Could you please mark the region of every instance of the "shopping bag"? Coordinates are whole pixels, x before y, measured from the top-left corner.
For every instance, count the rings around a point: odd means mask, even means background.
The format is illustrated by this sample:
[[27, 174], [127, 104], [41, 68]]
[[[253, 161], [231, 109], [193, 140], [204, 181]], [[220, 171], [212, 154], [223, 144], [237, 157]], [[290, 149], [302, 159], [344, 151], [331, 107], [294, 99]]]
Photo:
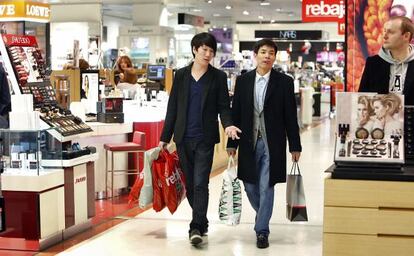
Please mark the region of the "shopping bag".
[[137, 176], [137, 177], [130, 191], [128, 198], [128, 204], [133, 204], [137, 202], [139, 197], [140, 197], [141, 190], [143, 186], [144, 182], [144, 174], [142, 170]]
[[133, 185], [129, 194], [128, 201], [129, 204], [138, 203], [141, 208], [144, 208], [153, 201], [153, 193], [152, 182], [151, 167], [152, 161], [157, 158], [160, 151], [160, 147], [156, 147], [148, 150], [144, 153], [144, 168], [140, 172], [135, 181], [134, 185]]
[[179, 160], [178, 156], [176, 152], [170, 153], [164, 149], [160, 154], [157, 160], [154, 161], [153, 166], [153, 173], [155, 172], [158, 178], [160, 188], [161, 188], [163, 200], [169, 210], [172, 214], [175, 212], [179, 205], [185, 197], [185, 182], [184, 175], [181, 169], [179, 164]]
[[223, 183], [219, 203], [219, 219], [224, 223], [228, 225], [236, 225], [240, 223], [241, 214], [242, 208], [242, 197], [240, 181], [237, 178], [237, 168], [234, 162], [234, 158], [230, 156], [228, 163], [227, 170], [223, 174]]
[[298, 163], [294, 162], [291, 169], [290, 173], [287, 177], [286, 200], [287, 207], [286, 212], [287, 218], [291, 221], [308, 221], [305, 197], [304, 191], [303, 180], [300, 171]]
[[156, 159], [157, 159], [161, 150], [158, 146], [149, 150], [145, 151], [144, 156], [144, 167], [142, 173], [143, 171], [143, 185], [141, 189], [141, 194], [140, 192], [138, 203], [139, 201], [139, 207], [143, 209], [153, 202], [153, 194], [152, 173], [151, 169], [152, 165], [152, 162]]

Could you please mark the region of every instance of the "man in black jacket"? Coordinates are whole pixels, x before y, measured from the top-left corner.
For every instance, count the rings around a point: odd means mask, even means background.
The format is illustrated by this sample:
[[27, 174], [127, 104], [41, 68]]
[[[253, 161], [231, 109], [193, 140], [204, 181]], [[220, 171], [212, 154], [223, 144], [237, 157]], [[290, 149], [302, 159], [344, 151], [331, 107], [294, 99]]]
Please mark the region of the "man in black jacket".
[[395, 16], [390, 18], [384, 25], [383, 37], [384, 41], [383, 46], [378, 55], [367, 58], [359, 89], [360, 92], [376, 92], [382, 94], [386, 94], [390, 92], [394, 93], [405, 94], [405, 105], [414, 105], [414, 45], [410, 45], [414, 32], [414, 27], [413, 23], [409, 18], [402, 16]]
[[193, 210], [189, 233], [190, 240], [193, 245], [198, 245], [203, 241], [201, 236], [207, 234], [208, 224], [207, 216], [208, 200], [208, 192], [209, 177], [212, 165], [214, 149], [214, 145], [220, 141], [218, 115], [227, 135], [233, 138], [237, 138], [237, 132], [242, 132], [236, 127], [232, 125], [229, 97], [227, 86], [227, 77], [225, 73], [213, 67], [209, 64], [216, 52], [217, 46], [216, 39], [208, 33], [201, 33], [194, 36], [191, 42], [194, 62], [176, 72], [167, 108], [167, 112], [159, 146], [164, 148], [171, 139], [173, 134], [182, 168], [185, 176], [187, 196], [189, 203]]
[[237, 78], [232, 108], [232, 114], [234, 125], [240, 128], [243, 132], [240, 136], [240, 140], [229, 139], [227, 145], [228, 155], [235, 155], [236, 149], [239, 148], [238, 163], [238, 178], [243, 181], [248, 198], [256, 213], [255, 228], [258, 248], [265, 248], [269, 247], [268, 236], [270, 232], [269, 225], [273, 209], [274, 193], [274, 184], [286, 182], [286, 141], [289, 141], [289, 149], [293, 161], [298, 161], [300, 157], [301, 147], [294, 90], [293, 78], [271, 69], [276, 58], [277, 46], [272, 40], [264, 39], [257, 42], [254, 48], [254, 53], [257, 63], [257, 68], [242, 75]]

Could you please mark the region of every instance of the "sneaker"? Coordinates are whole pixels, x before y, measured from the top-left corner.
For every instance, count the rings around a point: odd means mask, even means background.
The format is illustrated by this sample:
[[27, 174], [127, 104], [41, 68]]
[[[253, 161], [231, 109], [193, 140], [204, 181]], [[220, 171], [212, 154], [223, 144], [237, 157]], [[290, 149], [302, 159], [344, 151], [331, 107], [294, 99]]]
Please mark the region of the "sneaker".
[[257, 244], [256, 242], [257, 247], [262, 249], [265, 248], [269, 247], [268, 235], [263, 234], [259, 234], [258, 236], [257, 234]]
[[200, 231], [196, 229], [193, 229], [190, 233], [189, 238], [192, 245], [199, 245], [202, 241], [202, 239]]

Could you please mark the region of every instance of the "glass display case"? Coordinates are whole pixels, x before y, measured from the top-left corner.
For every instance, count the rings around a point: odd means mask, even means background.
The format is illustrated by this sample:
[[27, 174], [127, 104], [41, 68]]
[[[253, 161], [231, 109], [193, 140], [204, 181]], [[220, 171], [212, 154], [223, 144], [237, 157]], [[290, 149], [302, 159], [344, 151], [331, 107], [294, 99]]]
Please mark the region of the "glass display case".
[[6, 173], [13, 172], [30, 175], [39, 175], [39, 173], [54, 166], [58, 166], [62, 159], [62, 143], [52, 136], [50, 132], [55, 129], [34, 130], [18, 130], [0, 129], [0, 165]]

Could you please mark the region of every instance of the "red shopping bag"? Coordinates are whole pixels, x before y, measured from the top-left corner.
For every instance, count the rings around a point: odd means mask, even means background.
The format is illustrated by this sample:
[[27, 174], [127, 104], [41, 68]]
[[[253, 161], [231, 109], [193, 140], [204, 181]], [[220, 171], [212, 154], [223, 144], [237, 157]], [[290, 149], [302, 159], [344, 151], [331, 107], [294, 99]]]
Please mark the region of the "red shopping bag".
[[137, 203], [140, 195], [140, 193], [144, 183], [144, 174], [142, 170], [137, 177], [134, 184], [131, 189], [128, 199], [128, 203], [131, 204]]
[[163, 186], [162, 179], [162, 175], [160, 175], [158, 171], [162, 169], [162, 165], [164, 165], [161, 161], [160, 156], [158, 159], [153, 161], [152, 166], [152, 174], [153, 194], [153, 209], [157, 212], [161, 211], [166, 205], [164, 199], [162, 191], [162, 184]]
[[[156, 173], [157, 178], [161, 183], [160, 187], [163, 195], [163, 199], [170, 212], [173, 214], [176, 210], [181, 202], [185, 197], [185, 184], [184, 175], [180, 168], [178, 156], [176, 152], [171, 153], [171, 154], [167, 151], [162, 151], [160, 154], [158, 159], [153, 162], [153, 173]], [[154, 192], [155, 194], [155, 187]]]

